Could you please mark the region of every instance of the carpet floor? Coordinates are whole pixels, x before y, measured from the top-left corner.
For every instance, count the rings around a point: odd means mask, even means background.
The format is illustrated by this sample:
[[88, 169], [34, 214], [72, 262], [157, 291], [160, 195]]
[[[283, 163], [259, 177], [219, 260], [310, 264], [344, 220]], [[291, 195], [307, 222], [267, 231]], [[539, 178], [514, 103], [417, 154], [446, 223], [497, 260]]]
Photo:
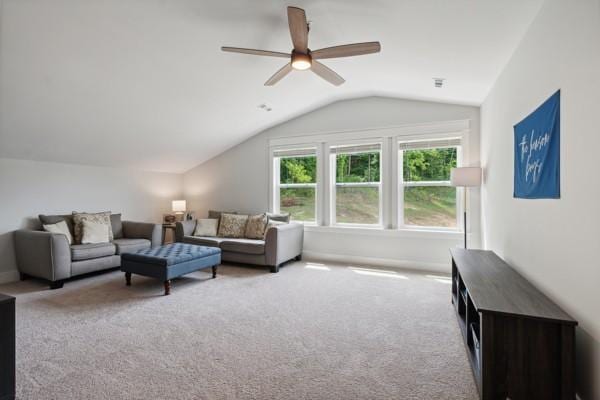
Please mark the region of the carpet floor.
[[40, 281], [33, 280], [1, 285], [0, 292], [17, 296], [17, 399], [342, 399], [477, 399], [477, 392], [450, 300], [450, 278], [407, 271], [306, 262], [295, 262], [283, 267], [278, 274], [271, 274], [266, 269], [224, 265], [219, 268], [219, 276], [213, 280], [208, 272], [200, 271], [174, 281], [170, 296], [163, 296], [162, 282], [134, 275], [132, 287], [126, 287], [123, 274], [116, 271], [66, 283], [63, 289], [51, 291]]

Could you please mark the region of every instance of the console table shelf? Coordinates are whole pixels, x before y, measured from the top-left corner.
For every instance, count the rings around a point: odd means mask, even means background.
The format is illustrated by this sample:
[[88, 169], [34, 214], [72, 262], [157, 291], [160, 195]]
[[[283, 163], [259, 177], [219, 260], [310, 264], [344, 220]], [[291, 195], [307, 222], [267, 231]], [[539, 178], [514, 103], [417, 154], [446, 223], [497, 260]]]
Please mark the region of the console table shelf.
[[491, 251], [458, 249], [452, 249], [452, 300], [480, 396], [481, 400], [555, 400], [575, 400], [575, 327], [578, 323], [495, 254]]

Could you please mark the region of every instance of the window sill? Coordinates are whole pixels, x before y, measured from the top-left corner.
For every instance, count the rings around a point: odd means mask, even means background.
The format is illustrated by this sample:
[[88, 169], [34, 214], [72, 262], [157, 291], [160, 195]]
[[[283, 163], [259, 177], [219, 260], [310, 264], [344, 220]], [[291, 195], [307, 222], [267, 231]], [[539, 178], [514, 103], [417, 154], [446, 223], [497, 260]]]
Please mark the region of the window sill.
[[327, 226], [305, 225], [305, 232], [345, 234], [367, 236], [394, 237], [433, 239], [460, 240], [463, 238], [463, 232], [459, 231], [438, 230], [430, 229], [407, 228], [399, 229], [386, 229], [379, 227], [336, 226]]

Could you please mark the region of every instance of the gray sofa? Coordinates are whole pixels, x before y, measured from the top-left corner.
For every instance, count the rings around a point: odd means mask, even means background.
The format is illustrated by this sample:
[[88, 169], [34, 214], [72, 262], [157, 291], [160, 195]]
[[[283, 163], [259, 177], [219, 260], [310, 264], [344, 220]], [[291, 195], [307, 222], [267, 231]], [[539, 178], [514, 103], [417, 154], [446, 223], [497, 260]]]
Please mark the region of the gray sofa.
[[[88, 244], [69, 244], [66, 235], [52, 233], [41, 230], [22, 229], [15, 232], [15, 249], [18, 267], [22, 279], [30, 276], [48, 280], [52, 289], [62, 288], [64, 280], [75, 276], [120, 266], [120, 254], [158, 246], [162, 243], [162, 226], [158, 224], [125, 221], [121, 221], [121, 214], [111, 214], [111, 222], [114, 239], [111, 243]], [[45, 223], [55, 223], [65, 220], [73, 236], [73, 223], [71, 215], [40, 215], [40, 222]]]
[[181, 242], [213, 247], [219, 247], [221, 251], [222, 261], [268, 266], [271, 272], [277, 273], [281, 264], [293, 259], [300, 260], [302, 252], [304, 228], [302, 224], [292, 222], [271, 227], [266, 231], [265, 240], [238, 238], [206, 237], [193, 236], [196, 226], [196, 220], [190, 220], [176, 223], [175, 238], [177, 242]]

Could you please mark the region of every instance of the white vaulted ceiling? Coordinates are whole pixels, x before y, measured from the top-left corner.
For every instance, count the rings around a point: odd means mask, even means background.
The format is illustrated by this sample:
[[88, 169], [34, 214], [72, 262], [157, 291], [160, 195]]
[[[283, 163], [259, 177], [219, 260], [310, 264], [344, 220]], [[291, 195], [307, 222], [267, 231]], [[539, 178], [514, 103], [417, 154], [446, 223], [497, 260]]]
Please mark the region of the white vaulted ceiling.
[[[369, 95], [381, 95], [480, 105], [539, 8], [542, 0], [300, 0], [292, 3], [277, 1], [123, 0], [0, 0], [0, 157], [137, 168], [158, 171], [183, 172], [268, 127], [336, 100]], [[285, 63], [284, 59], [242, 55], [220, 52], [223, 45], [289, 52], [291, 48], [286, 12], [287, 4], [304, 8], [311, 23], [309, 46], [313, 49], [355, 42], [380, 40], [383, 48], [380, 54], [333, 60], [322, 60], [348, 81], [342, 87], [334, 87], [308, 71], [295, 71], [274, 87], [264, 87], [263, 82]], [[433, 77], [447, 78], [443, 89], [433, 88]], [[273, 110], [267, 113], [256, 106], [266, 102]]]

